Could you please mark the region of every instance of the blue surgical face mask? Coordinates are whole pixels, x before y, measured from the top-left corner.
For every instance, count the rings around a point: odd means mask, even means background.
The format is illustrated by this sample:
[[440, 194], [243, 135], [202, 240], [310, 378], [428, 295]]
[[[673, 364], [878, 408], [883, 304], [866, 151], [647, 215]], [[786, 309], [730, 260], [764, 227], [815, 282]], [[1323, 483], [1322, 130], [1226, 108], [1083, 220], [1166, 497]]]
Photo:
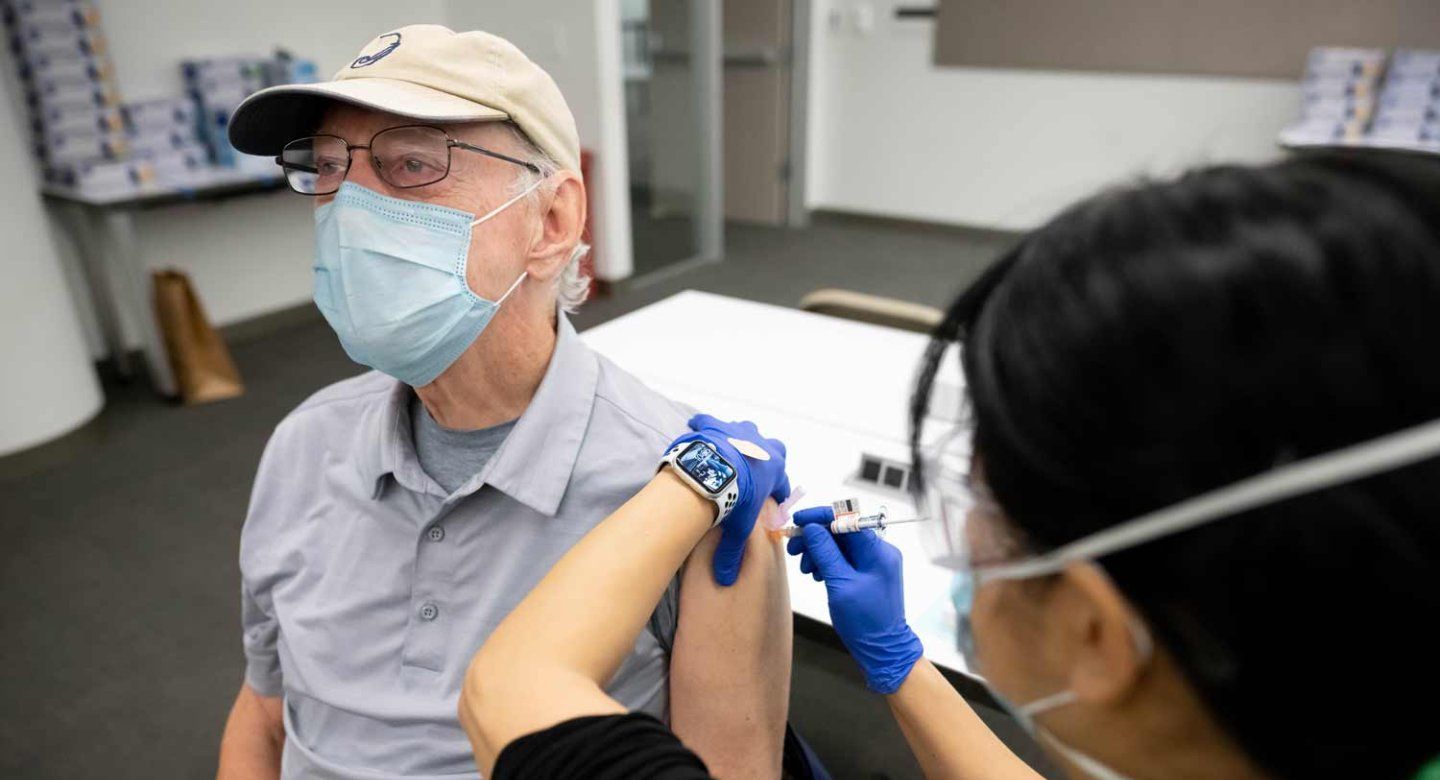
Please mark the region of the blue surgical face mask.
[[[1072, 690], [1066, 690], [1022, 704], [1014, 704], [993, 687], [989, 689], [996, 702], [1032, 737], [1044, 741], [1090, 777], [1100, 780], [1126, 780], [1125, 776], [1069, 746], [1035, 723], [1035, 716], [1075, 702], [1078, 698]], [[980, 662], [976, 649], [971, 617], [976, 589], [976, 579], [968, 569], [955, 573], [952, 581], [951, 596], [957, 615], [957, 640], [960, 652], [970, 670], [980, 674]], [[1131, 623], [1132, 634], [1143, 663], [1148, 662], [1154, 649], [1148, 633], [1143, 626]]]
[[957, 646], [966, 664], [967, 668], [978, 673], [979, 663], [976, 651], [971, 620], [971, 613], [973, 608], [975, 584], [973, 574], [967, 569], [953, 574], [950, 595], [957, 617]]
[[331, 202], [316, 209], [315, 303], [338, 336], [349, 357], [414, 387], [427, 385], [457, 360], [489, 323], [499, 307], [527, 276], [523, 272], [500, 299], [491, 301], [474, 294], [466, 280], [472, 229], [502, 212], [539, 186], [540, 181], [483, 216], [437, 205], [388, 197], [359, 185], [345, 181]]

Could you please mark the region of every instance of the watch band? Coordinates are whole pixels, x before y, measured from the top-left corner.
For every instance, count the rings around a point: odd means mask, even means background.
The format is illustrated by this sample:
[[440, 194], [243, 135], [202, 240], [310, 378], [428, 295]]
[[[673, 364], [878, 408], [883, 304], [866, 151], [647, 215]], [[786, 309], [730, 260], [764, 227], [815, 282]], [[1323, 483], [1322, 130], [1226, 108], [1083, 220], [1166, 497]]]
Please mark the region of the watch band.
[[676, 442], [672, 447], [661, 459], [660, 468], [668, 467], [686, 484], [703, 497], [715, 504], [717, 511], [712, 527], [721, 523], [733, 509], [739, 499], [738, 474], [717, 492], [712, 492], [690, 475], [678, 462], [679, 456], [688, 448], [696, 442], [704, 442], [734, 471], [737, 467], [720, 453], [720, 448], [706, 437], [692, 436]]

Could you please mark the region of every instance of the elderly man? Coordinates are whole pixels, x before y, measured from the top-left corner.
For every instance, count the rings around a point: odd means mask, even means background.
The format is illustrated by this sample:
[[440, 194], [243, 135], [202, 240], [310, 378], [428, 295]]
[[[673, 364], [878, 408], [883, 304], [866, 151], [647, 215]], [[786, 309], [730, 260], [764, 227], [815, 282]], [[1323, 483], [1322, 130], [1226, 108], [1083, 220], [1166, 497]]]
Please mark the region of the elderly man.
[[[231, 120], [231, 140], [240, 151], [277, 156], [292, 188], [316, 200], [315, 301], [352, 359], [376, 370], [322, 389], [279, 423], [262, 459], [240, 544], [246, 677], [226, 725], [220, 756], [220, 777], [449, 778], [476, 776], [472, 755], [455, 710], [468, 660], [496, 625], [571, 545], [651, 479], [662, 447], [686, 428], [688, 413], [585, 347], [564, 315], [583, 300], [588, 284], [579, 267], [586, 208], [574, 119], [551, 77], [508, 42], [489, 34], [413, 25], [379, 36], [328, 83], [274, 87], [249, 97]], [[761, 536], [711, 539], [663, 599], [607, 690], [626, 707], [660, 716], [721, 776], [778, 776], [788, 696], [790, 627], [784, 573], [776, 549]]]

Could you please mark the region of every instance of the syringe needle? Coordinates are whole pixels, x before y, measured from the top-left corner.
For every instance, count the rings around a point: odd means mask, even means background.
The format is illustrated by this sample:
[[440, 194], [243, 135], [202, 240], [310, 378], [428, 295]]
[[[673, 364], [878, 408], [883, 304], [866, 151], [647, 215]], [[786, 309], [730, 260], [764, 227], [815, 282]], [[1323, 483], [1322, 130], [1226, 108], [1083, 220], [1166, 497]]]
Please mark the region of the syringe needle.
[[[926, 521], [928, 517], [920, 517], [897, 520], [879, 520], [866, 517], [860, 520], [854, 526], [837, 528], [832, 524], [831, 529], [832, 533], [851, 533], [862, 530], [871, 529], [882, 529], [893, 525], [904, 524]], [[801, 526], [791, 525], [779, 529], [777, 533], [785, 538], [791, 538], [801, 535]]]
[[926, 521], [930, 518], [924, 517], [915, 517], [917, 518], [912, 518], [897, 520], [885, 520], [882, 525], [882, 527], [886, 527], [899, 524], [906, 524]]

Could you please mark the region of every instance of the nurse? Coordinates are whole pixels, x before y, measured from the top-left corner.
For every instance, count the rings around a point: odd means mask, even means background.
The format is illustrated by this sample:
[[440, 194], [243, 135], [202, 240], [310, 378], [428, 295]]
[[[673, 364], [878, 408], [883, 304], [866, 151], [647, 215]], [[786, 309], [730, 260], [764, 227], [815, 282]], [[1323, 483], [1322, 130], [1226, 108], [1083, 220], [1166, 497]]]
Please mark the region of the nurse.
[[[1432, 630], [1440, 608], [1440, 182], [1436, 167], [1415, 157], [1394, 165], [1317, 158], [1254, 168], [1210, 167], [1169, 182], [1109, 190], [1075, 206], [1025, 238], [950, 307], [924, 363], [912, 411], [915, 458], [932, 507], [935, 559], [955, 569], [961, 645], [990, 687], [1073, 778], [1434, 778], [1440, 733], [1426, 711], [1440, 696], [1440, 665]], [[460, 710], [483, 770], [500, 777], [706, 777], [706, 767], [660, 726], [628, 714], [600, 690], [656, 595], [717, 513], [662, 471], [654, 483], [577, 545], [498, 629], [475, 660]], [[874, 691], [886, 696], [920, 764], [931, 778], [1036, 778], [996, 737], [927, 660], [905, 617], [900, 553], [870, 532], [833, 537], [821, 508], [796, 514], [805, 531], [789, 548], [828, 589], [832, 622]], [[754, 440], [762, 457], [730, 456], [753, 487], [743, 502], [783, 497], [784, 447], [754, 431], [713, 422], [712, 441]], [[966, 381], [965, 427], [939, 431], [928, 424], [932, 380], [943, 361], [958, 351]], [[501, 669], [526, 683], [495, 687]]]
[[[1075, 206], [1020, 243], [950, 307], [924, 363], [912, 413], [913, 444], [922, 482], [931, 486], [937, 561], [954, 566], [962, 648], [999, 698], [1075, 778], [1408, 778], [1440, 753], [1440, 729], [1413, 708], [1440, 695], [1433, 617], [1440, 614], [1440, 372], [1440, 196], [1433, 165], [1367, 166], [1341, 161], [1295, 161], [1264, 168], [1221, 167], [1194, 172], [1174, 182], [1112, 190]], [[790, 544], [805, 570], [826, 581], [834, 625], [874, 689], [885, 695], [927, 776], [972, 778], [1029, 777], [927, 661], [903, 617], [899, 552], [873, 536], [832, 537], [817, 526]], [[968, 392], [964, 430], [931, 432], [926, 424], [932, 378], [956, 341]]]

